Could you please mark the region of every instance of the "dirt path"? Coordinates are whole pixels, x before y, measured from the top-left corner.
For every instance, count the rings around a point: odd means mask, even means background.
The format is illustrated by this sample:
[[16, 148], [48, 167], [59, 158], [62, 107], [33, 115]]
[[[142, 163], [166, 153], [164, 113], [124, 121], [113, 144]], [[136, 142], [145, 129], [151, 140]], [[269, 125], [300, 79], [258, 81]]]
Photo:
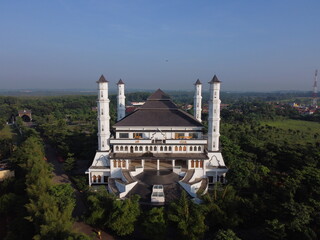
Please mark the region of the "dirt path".
[[[57, 161], [58, 157], [54, 148], [47, 144], [46, 145], [46, 157], [49, 163], [50, 162], [53, 166], [54, 168], [53, 175], [54, 173], [53, 180], [56, 183], [71, 183], [71, 186], [74, 188], [76, 200], [76, 204], [75, 208], [73, 212], [73, 216], [76, 220], [76, 221], [73, 226], [73, 230], [77, 232], [79, 232], [87, 234], [88, 236], [92, 236], [93, 238], [91, 239], [99, 239], [98, 237], [93, 236], [96, 236], [97, 230], [82, 221], [81, 218], [83, 214], [86, 210], [86, 206], [84, 203], [82, 193], [77, 190], [63, 170], [63, 164]], [[106, 240], [114, 240], [116, 239], [104, 231], [100, 230], [102, 238], [100, 238], [101, 239]]]

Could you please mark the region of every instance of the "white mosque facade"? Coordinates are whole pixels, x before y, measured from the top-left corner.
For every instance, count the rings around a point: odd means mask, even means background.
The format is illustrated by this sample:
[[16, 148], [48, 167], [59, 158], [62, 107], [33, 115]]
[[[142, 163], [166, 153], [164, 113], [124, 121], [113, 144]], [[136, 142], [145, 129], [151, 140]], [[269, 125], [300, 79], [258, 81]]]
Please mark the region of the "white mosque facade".
[[218, 181], [224, 183], [227, 170], [220, 149], [219, 139], [220, 125], [220, 81], [215, 75], [209, 83], [210, 89], [208, 127], [208, 135], [204, 136], [204, 127], [201, 121], [201, 97], [202, 84], [198, 79], [195, 84], [194, 107], [194, 117], [178, 108], [166, 94], [159, 89], [151, 95], [143, 105], [133, 112], [125, 116], [125, 84], [121, 79], [118, 83], [117, 110], [117, 122], [112, 126], [114, 134], [110, 135], [110, 123], [108, 89], [109, 82], [102, 75], [98, 82], [98, 149], [91, 165], [87, 171], [90, 186], [95, 185], [106, 185], [108, 191], [115, 194], [120, 198], [124, 198], [137, 184], [136, 176], [150, 170], [160, 171], [164, 169], [180, 176], [178, 184], [194, 198], [207, 192], [208, 186]]

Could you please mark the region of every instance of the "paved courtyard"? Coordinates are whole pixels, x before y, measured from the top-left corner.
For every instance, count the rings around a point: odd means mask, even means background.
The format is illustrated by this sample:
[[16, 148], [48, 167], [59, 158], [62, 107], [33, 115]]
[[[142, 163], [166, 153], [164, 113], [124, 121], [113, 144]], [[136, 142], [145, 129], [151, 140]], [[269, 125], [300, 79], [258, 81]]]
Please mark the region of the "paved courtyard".
[[163, 185], [164, 187], [165, 199], [166, 203], [170, 202], [180, 197], [181, 192], [181, 188], [178, 182], [180, 179], [178, 175], [174, 173], [170, 170], [162, 170], [158, 171], [154, 170], [146, 170], [140, 174], [135, 177], [138, 181], [137, 185], [132, 189], [128, 195], [129, 196], [136, 194], [141, 195], [141, 203], [151, 204], [151, 200], [152, 186], [155, 185]]

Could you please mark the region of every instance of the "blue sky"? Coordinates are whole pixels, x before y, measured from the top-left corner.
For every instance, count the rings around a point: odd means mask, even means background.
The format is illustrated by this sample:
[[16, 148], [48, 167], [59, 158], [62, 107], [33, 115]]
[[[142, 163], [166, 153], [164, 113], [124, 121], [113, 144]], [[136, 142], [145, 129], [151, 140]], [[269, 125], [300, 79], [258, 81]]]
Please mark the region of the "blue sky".
[[191, 90], [198, 77], [204, 84], [204, 89], [208, 88], [207, 83], [215, 73], [223, 83], [222, 90], [233, 91], [312, 90], [314, 70], [320, 67], [320, 0], [250, 0], [211, 1], [167, 0], [158, 1], [146, 0], [115, 1], [99, 0], [0, 0], [0, 89], [23, 89], [39, 88], [65, 89], [75, 88], [94, 89], [100, 75], [104, 74], [113, 88], [120, 77], [125, 82], [128, 88]]

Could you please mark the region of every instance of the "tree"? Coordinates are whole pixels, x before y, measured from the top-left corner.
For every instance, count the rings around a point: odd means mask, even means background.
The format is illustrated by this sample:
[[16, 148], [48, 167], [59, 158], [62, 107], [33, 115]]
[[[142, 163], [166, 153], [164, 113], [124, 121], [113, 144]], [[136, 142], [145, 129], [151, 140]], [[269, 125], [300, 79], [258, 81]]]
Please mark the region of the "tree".
[[185, 191], [182, 192], [180, 199], [175, 202], [172, 202], [169, 207], [168, 215], [168, 219], [175, 225], [179, 233], [183, 238], [193, 240], [199, 239], [203, 235], [207, 228], [204, 221], [205, 219], [205, 214], [202, 210], [200, 206], [195, 204], [188, 199]]
[[278, 240], [285, 239], [286, 235], [285, 228], [285, 224], [281, 223], [278, 219], [274, 219], [272, 220], [266, 220], [266, 223], [267, 225], [265, 229], [266, 233], [268, 239], [273, 240]]
[[139, 198], [138, 194], [124, 200], [117, 200], [113, 201], [108, 221], [108, 227], [112, 230], [118, 235], [120, 236], [124, 236], [130, 234], [134, 231], [134, 226], [140, 214]]
[[167, 224], [164, 214], [164, 208], [162, 207], [159, 208], [155, 207], [146, 213], [142, 225], [144, 228], [144, 233], [148, 239], [153, 239], [158, 240], [165, 239]]
[[241, 240], [240, 238], [236, 236], [236, 234], [230, 229], [226, 229], [228, 230], [219, 230], [216, 234], [214, 240]]
[[67, 158], [63, 164], [63, 169], [67, 172], [69, 172], [73, 170], [75, 166], [75, 159], [73, 154], [72, 153], [68, 153]]

